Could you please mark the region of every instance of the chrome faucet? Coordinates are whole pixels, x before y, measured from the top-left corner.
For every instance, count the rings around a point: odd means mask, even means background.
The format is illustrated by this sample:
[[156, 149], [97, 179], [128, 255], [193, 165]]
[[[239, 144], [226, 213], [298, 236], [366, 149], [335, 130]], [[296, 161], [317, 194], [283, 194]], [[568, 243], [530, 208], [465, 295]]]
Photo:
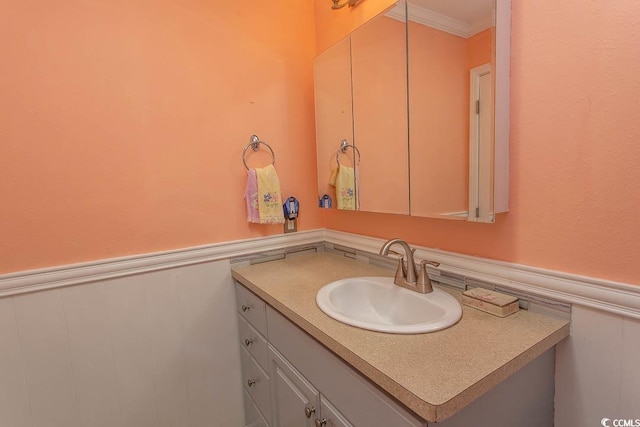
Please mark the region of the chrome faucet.
[[423, 260], [419, 262], [417, 268], [414, 256], [414, 252], [406, 242], [398, 238], [394, 238], [384, 243], [379, 253], [380, 255], [385, 256], [389, 254], [391, 246], [398, 243], [404, 250], [407, 261], [406, 268], [403, 255], [399, 260], [399, 264], [395, 276], [394, 283], [401, 287], [425, 294], [434, 291], [426, 269], [427, 264], [437, 267], [441, 264], [436, 262]]

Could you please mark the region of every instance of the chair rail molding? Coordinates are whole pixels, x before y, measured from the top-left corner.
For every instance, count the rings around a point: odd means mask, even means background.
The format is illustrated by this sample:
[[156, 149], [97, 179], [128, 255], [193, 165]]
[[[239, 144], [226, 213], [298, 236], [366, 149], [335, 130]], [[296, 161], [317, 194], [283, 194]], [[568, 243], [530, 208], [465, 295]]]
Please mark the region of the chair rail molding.
[[0, 275], [0, 297], [81, 284], [96, 281], [173, 268], [231, 258], [261, 252], [282, 249], [288, 247], [323, 242], [323, 230], [312, 230], [271, 236], [224, 242], [214, 244], [188, 248], [94, 261], [85, 263], [73, 264]]
[[[61, 266], [0, 275], [0, 297], [75, 285], [119, 277], [225, 259], [297, 246], [327, 242], [370, 253], [377, 254], [385, 240], [367, 236], [326, 229], [317, 229], [308, 231], [218, 243], [209, 245]], [[516, 291], [595, 309], [640, 320], [640, 286], [512, 263], [483, 258], [412, 245], [416, 249], [416, 257], [440, 262], [440, 271], [478, 280]]]

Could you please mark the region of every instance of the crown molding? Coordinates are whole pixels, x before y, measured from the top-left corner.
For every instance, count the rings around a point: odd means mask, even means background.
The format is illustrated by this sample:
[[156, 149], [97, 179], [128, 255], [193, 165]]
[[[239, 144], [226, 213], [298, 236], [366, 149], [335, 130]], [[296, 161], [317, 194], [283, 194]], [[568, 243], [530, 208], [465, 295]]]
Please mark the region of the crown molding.
[[[466, 39], [495, 25], [495, 19], [493, 17], [487, 17], [470, 24], [460, 20], [433, 11], [417, 5], [412, 5], [409, 9], [409, 20], [429, 27], [461, 37]], [[398, 2], [395, 7], [389, 10], [385, 15], [396, 20], [405, 21], [405, 15], [404, 2]]]

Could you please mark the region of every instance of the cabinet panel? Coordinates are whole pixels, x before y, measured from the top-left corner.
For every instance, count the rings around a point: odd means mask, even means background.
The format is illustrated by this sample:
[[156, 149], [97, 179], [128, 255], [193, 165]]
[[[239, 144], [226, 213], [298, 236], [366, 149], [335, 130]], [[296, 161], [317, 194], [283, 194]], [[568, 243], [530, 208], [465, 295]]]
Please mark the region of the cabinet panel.
[[441, 427], [487, 426], [496, 427], [554, 427], [554, 376], [555, 350], [552, 348], [496, 386], [490, 391], [468, 405], [453, 416], [434, 425]]
[[236, 292], [237, 308], [239, 313], [254, 327], [263, 335], [267, 336], [266, 318], [265, 309], [265, 304], [261, 299], [241, 285], [236, 283]]
[[318, 391], [310, 384], [271, 346], [270, 351], [272, 363], [271, 377], [274, 406], [274, 425], [281, 427], [312, 427], [314, 418], [316, 414], [318, 406]]
[[243, 384], [245, 392], [249, 394], [264, 417], [270, 424], [272, 418], [269, 376], [263, 371], [247, 351], [243, 349], [241, 352], [242, 374]]
[[267, 306], [267, 321], [269, 329], [269, 342], [307, 379], [326, 397], [336, 404], [353, 425], [391, 426], [395, 427], [422, 426], [424, 422], [407, 410], [396, 403], [352, 368], [272, 308]]

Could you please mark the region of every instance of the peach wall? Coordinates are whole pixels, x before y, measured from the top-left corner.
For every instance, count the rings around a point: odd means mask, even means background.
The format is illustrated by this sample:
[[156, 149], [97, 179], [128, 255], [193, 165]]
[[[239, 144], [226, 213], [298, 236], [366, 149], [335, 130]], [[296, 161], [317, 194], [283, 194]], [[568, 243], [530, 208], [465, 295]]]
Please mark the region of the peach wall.
[[492, 62], [493, 27], [491, 27], [474, 35], [467, 39], [467, 66], [469, 69], [488, 63]]
[[[306, 1], [282, 3], [259, 0], [215, 2], [201, 0], [148, 2], [136, 0], [126, 2], [61, 0], [56, 2], [26, 1], [0, 1], [0, 94], [0, 273], [140, 253], [281, 233], [281, 226], [247, 225], [243, 198], [246, 176], [241, 160], [241, 150], [254, 132], [274, 147], [284, 196], [297, 195], [301, 202], [300, 229], [322, 227], [322, 215], [316, 208], [313, 102], [312, 59], [315, 53], [314, 4]], [[249, 162], [260, 167], [264, 159], [253, 155]]]
[[409, 82], [411, 95], [409, 100], [410, 124], [411, 182], [418, 185], [411, 185], [411, 214], [416, 216], [435, 217], [468, 211], [469, 200], [469, 119], [470, 69], [491, 62], [492, 52], [492, 29], [487, 29], [467, 39], [411, 21], [409, 25]]
[[409, 101], [411, 182], [416, 185], [411, 185], [411, 214], [418, 216], [436, 217], [441, 215], [467, 211], [468, 207], [469, 85], [469, 71], [467, 67], [467, 39], [411, 21], [409, 25], [409, 76], [410, 94]]
[[360, 210], [392, 213], [409, 213], [409, 190], [408, 184], [409, 174], [408, 151], [407, 100], [406, 24], [395, 19], [380, 15], [355, 31], [351, 36], [354, 125], [354, 141], [362, 156], [359, 171], [360, 182], [359, 189]]
[[386, 238], [398, 236], [416, 244], [474, 255], [636, 284], [640, 284], [640, 222], [637, 211], [640, 206], [640, 129], [639, 112], [640, 87], [638, 47], [640, 43], [640, 3], [634, 0], [586, 3], [580, 0], [530, 2], [512, 0], [511, 112], [511, 174], [510, 213], [498, 215], [496, 224], [481, 224], [358, 212], [326, 212], [326, 224], [328, 228]]
[[[337, 207], [336, 190], [329, 183], [332, 173], [337, 167], [336, 153], [343, 138], [353, 145], [353, 126], [352, 89], [350, 76], [351, 68], [350, 52], [351, 48], [350, 38], [344, 38], [316, 57], [313, 62], [314, 72], [317, 170], [318, 190], [318, 198], [326, 194], [330, 196], [333, 202], [333, 208]], [[353, 167], [352, 158], [353, 154], [350, 148], [346, 154], [340, 156], [341, 163]]]

